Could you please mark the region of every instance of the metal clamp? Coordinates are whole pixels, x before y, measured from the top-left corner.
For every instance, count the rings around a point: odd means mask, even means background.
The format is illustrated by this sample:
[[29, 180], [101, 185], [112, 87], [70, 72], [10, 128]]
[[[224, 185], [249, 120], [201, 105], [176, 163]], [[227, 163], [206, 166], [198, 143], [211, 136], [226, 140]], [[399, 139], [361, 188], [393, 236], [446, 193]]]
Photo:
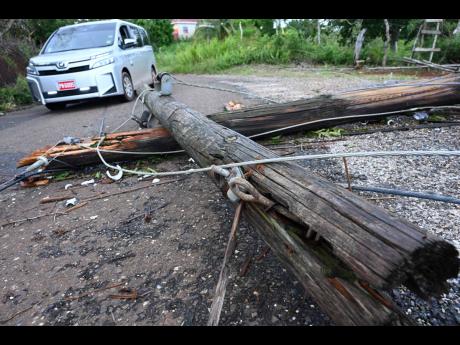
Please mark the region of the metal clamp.
[[242, 170], [238, 167], [233, 167], [230, 171], [222, 168], [213, 166], [211, 170], [214, 173], [224, 177], [227, 181], [229, 188], [227, 192], [227, 196], [231, 201], [235, 203], [240, 201], [240, 200], [248, 202], [255, 202], [263, 205], [269, 208], [273, 206], [275, 203], [264, 196], [248, 181], [244, 179]]
[[171, 75], [170, 74], [165, 72], [162, 72], [157, 75], [155, 84], [154, 85], [155, 90], [160, 93], [161, 96], [168, 96], [172, 94], [173, 79]]

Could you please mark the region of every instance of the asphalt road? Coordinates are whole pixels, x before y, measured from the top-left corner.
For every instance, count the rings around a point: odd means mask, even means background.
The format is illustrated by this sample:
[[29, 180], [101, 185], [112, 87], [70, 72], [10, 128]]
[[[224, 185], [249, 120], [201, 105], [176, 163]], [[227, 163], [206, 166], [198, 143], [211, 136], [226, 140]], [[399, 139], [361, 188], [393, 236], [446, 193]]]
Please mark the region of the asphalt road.
[[[110, 132], [123, 122], [131, 113], [135, 102], [124, 103], [118, 98], [107, 98], [93, 100], [71, 105], [61, 111], [50, 111], [45, 106], [39, 105], [22, 110], [12, 112], [0, 117], [0, 172], [7, 174], [17, 173], [16, 164], [17, 160], [31, 152], [46, 145], [53, 145], [66, 136], [81, 137], [88, 137], [98, 134], [102, 119], [105, 117], [106, 132]], [[173, 94], [174, 98], [205, 114], [211, 113], [223, 110], [223, 105], [231, 100], [240, 101], [247, 105], [261, 103], [256, 99], [245, 99], [244, 95], [228, 92], [187, 86], [175, 84]], [[229, 89], [235, 89], [238, 87], [227, 84], [221, 84], [219, 79], [204, 76], [184, 75], [177, 75], [180, 79], [190, 83], [195, 83]], [[138, 128], [137, 124], [133, 121], [129, 121], [122, 130], [134, 130]], [[142, 107], [139, 102], [136, 108], [137, 113], [142, 112]]]

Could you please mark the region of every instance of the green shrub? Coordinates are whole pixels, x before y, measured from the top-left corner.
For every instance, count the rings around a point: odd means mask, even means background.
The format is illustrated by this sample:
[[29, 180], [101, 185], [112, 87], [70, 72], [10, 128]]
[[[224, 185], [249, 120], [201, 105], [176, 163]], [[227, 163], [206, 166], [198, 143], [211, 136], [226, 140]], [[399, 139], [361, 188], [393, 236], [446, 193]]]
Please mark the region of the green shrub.
[[[362, 54], [361, 57], [366, 60], [367, 64], [372, 65], [376, 65], [381, 66], [383, 61], [384, 51], [384, 43], [383, 39], [379, 37], [374, 39], [363, 46]], [[398, 48], [396, 52], [392, 51], [390, 47], [388, 48], [387, 65], [401, 65], [402, 57], [409, 57], [411, 54], [412, 46], [412, 42], [406, 42], [403, 40], [398, 40]]]
[[27, 81], [23, 76], [18, 77], [15, 85], [10, 87], [6, 87], [0, 88], [0, 111], [6, 111], [14, 109], [17, 106], [31, 104], [33, 101], [27, 82]]
[[17, 80], [14, 89], [14, 99], [16, 104], [19, 105], [26, 105], [32, 103], [33, 100], [31, 94], [27, 81], [24, 77], [20, 76]]
[[441, 39], [439, 43], [439, 47], [441, 48], [441, 53], [434, 53], [434, 60], [440, 63], [447, 63], [445, 64], [454, 63], [460, 63], [460, 35], [456, 35], [455, 37], [451, 38], [446, 37]]

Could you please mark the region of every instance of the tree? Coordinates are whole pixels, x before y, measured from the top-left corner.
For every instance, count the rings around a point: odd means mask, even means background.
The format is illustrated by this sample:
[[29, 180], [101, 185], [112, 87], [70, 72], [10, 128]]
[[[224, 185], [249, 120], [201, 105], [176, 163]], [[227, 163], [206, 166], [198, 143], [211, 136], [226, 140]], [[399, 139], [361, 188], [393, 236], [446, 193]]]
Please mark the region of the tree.
[[128, 21], [143, 27], [147, 32], [151, 41], [155, 47], [165, 46], [173, 42], [173, 25], [169, 19], [132, 19]]
[[[386, 38], [386, 31], [384, 22], [382, 20], [372, 19], [336, 19], [330, 21], [330, 25], [335, 26], [338, 30], [342, 43], [353, 41], [357, 27], [360, 26], [367, 29], [365, 43], [378, 37], [382, 38], [385, 42]], [[397, 51], [397, 43], [399, 39], [403, 39], [407, 41], [412, 39], [416, 36], [419, 26], [423, 20], [413, 19], [388, 19], [390, 39], [390, 46], [393, 51]]]
[[317, 35], [317, 26], [315, 20], [309, 19], [299, 19], [297, 20], [293, 20], [288, 23], [288, 27], [291, 27], [297, 30], [298, 33], [304, 38], [313, 37]]
[[52, 33], [60, 27], [62, 26], [69, 25], [76, 23], [78, 19], [30, 19], [26, 21], [30, 37], [33, 37], [34, 41], [38, 46], [42, 46]]

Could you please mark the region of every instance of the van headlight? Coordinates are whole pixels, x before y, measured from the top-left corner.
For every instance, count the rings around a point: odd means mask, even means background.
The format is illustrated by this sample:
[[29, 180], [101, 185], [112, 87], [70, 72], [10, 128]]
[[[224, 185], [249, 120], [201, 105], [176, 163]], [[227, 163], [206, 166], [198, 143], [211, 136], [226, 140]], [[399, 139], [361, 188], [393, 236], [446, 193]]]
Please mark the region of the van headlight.
[[114, 63], [115, 60], [114, 57], [111, 57], [97, 61], [92, 65], [91, 69], [97, 68], [108, 65], [112, 63]]
[[27, 74], [32, 75], [38, 75], [38, 72], [34, 65], [32, 63], [28, 63], [30, 64], [26, 67], [26, 70]]

